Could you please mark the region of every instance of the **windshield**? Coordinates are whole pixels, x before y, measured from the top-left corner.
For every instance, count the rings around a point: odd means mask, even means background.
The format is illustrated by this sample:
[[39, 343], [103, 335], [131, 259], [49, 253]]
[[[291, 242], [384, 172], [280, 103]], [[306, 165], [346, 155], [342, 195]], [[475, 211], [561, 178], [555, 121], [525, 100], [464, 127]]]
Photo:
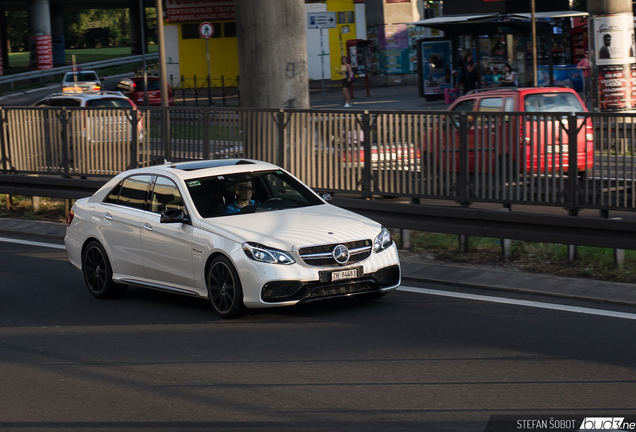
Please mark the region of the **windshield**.
[[204, 177], [185, 181], [190, 195], [199, 214], [204, 218], [296, 208], [324, 204], [312, 191], [282, 170], [240, 173], [218, 176]]
[[87, 102], [86, 106], [91, 107], [117, 107], [130, 108], [133, 106], [128, 99], [124, 98], [103, 98], [99, 99], [92, 99]]
[[570, 93], [536, 93], [526, 95], [524, 104], [526, 112], [576, 112], [585, 111], [574, 94]]
[[95, 73], [91, 72], [80, 72], [76, 74], [71, 73], [65, 76], [65, 82], [74, 82], [75, 80], [75, 76], [73, 75], [77, 75], [77, 80], [78, 82], [89, 81], [98, 81], [98, 79]]

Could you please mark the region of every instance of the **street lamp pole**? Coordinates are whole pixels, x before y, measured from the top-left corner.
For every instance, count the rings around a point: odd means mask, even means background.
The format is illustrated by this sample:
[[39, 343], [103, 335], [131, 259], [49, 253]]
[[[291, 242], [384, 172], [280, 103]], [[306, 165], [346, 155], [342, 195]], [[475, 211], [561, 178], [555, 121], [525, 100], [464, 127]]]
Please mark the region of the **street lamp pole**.
[[533, 84], [535, 87], [538, 85], [537, 68], [537, 45], [536, 41], [537, 37], [536, 28], [535, 5], [535, 0], [531, 0], [531, 18], [532, 24], [531, 22], [532, 28], [532, 48], [533, 70]]

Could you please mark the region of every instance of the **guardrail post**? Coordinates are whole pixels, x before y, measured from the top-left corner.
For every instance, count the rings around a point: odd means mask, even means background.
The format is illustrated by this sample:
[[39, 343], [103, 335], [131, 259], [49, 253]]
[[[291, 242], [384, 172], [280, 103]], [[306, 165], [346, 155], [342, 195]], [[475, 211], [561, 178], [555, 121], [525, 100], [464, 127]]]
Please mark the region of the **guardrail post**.
[[212, 102], [211, 87], [211, 79], [209, 74], [208, 73], [207, 79], [207, 83], [208, 101], [208, 106], [212, 106]]
[[166, 107], [162, 107], [161, 110], [161, 139], [160, 141], [164, 143], [165, 157], [166, 161], [172, 161], [171, 143], [170, 118], [170, 112]]
[[240, 97], [240, 92], [239, 77], [238, 75], [236, 79], [237, 87], [237, 92], [238, 104], [239, 108], [241, 106]]
[[[566, 190], [566, 209], [570, 213], [574, 215], [578, 214], [578, 154], [579, 150], [577, 136], [578, 138], [579, 127], [577, 124], [577, 117], [575, 113], [572, 113], [568, 115], [568, 160], [568, 174]], [[585, 128], [585, 120], [582, 124], [581, 128]]]
[[131, 112], [129, 119], [131, 124], [131, 132], [130, 155], [130, 161], [128, 169], [132, 169], [138, 167], [138, 160], [139, 136], [138, 127], [140, 119], [140, 114], [136, 107], [134, 107]]
[[[461, 112], [459, 116], [459, 164], [458, 191], [457, 202], [463, 206], [468, 206], [470, 203], [470, 189], [468, 152], [468, 136], [469, 128], [468, 121], [468, 116], [466, 112]], [[451, 153], [449, 151], [446, 157], [450, 157]]]
[[198, 106], [198, 91], [197, 78], [195, 74], [194, 76], [194, 84], [195, 102], [195, 106]]
[[69, 151], [68, 126], [68, 122], [70, 117], [70, 113], [63, 107], [61, 111], [58, 115], [58, 119], [61, 123], [62, 141], [62, 166], [64, 174], [64, 177], [69, 177], [70, 166], [69, 155]]
[[371, 196], [372, 165], [371, 122], [371, 115], [367, 109], [362, 115], [363, 145], [365, 160], [363, 168], [362, 185], [362, 193], [363, 197], [367, 198]]
[[211, 113], [211, 109], [206, 109], [203, 113], [203, 123], [202, 146], [202, 157], [205, 161], [210, 159], [210, 135]]
[[278, 132], [276, 154], [275, 159], [278, 166], [284, 167], [285, 137], [286, 122], [285, 121], [285, 109], [279, 109], [277, 116], [277, 124]]
[[186, 101], [186, 87], [183, 74], [182, 76], [181, 74], [181, 80], [180, 84], [182, 92], [182, 100], [185, 105]]
[[4, 110], [0, 106], [0, 149], [2, 161], [2, 173], [7, 173], [7, 164], [8, 160], [6, 144], [5, 138], [6, 130], [6, 121], [5, 117], [6, 115]]
[[222, 106], [225, 107], [226, 107], [226, 91], [224, 81], [224, 77], [225, 76], [221, 75], [222, 93]]

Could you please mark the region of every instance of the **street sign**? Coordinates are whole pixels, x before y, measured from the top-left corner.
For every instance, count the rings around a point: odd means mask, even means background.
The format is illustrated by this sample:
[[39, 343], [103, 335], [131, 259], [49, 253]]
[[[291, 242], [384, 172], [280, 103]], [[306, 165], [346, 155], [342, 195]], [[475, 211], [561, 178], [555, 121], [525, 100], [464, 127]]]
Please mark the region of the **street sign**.
[[199, 29], [199, 33], [202, 38], [207, 38], [205, 39], [212, 37], [214, 34], [214, 28], [211, 23], [207, 22], [204, 22], [200, 24]]
[[309, 12], [308, 15], [308, 29], [334, 28], [336, 28], [336, 12]]

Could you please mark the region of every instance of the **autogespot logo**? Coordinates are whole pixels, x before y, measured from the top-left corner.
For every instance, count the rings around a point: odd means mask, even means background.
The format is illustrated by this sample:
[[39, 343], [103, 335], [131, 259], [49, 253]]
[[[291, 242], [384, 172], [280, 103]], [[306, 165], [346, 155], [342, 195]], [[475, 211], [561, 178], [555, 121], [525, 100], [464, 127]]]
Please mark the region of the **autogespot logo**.
[[623, 430], [624, 421], [625, 417], [586, 417], [582, 422], [579, 430]]
[[349, 261], [350, 254], [349, 256], [349, 251], [347, 247], [343, 245], [337, 245], [334, 249], [332, 253], [332, 255], [335, 261], [340, 264], [344, 264]]

